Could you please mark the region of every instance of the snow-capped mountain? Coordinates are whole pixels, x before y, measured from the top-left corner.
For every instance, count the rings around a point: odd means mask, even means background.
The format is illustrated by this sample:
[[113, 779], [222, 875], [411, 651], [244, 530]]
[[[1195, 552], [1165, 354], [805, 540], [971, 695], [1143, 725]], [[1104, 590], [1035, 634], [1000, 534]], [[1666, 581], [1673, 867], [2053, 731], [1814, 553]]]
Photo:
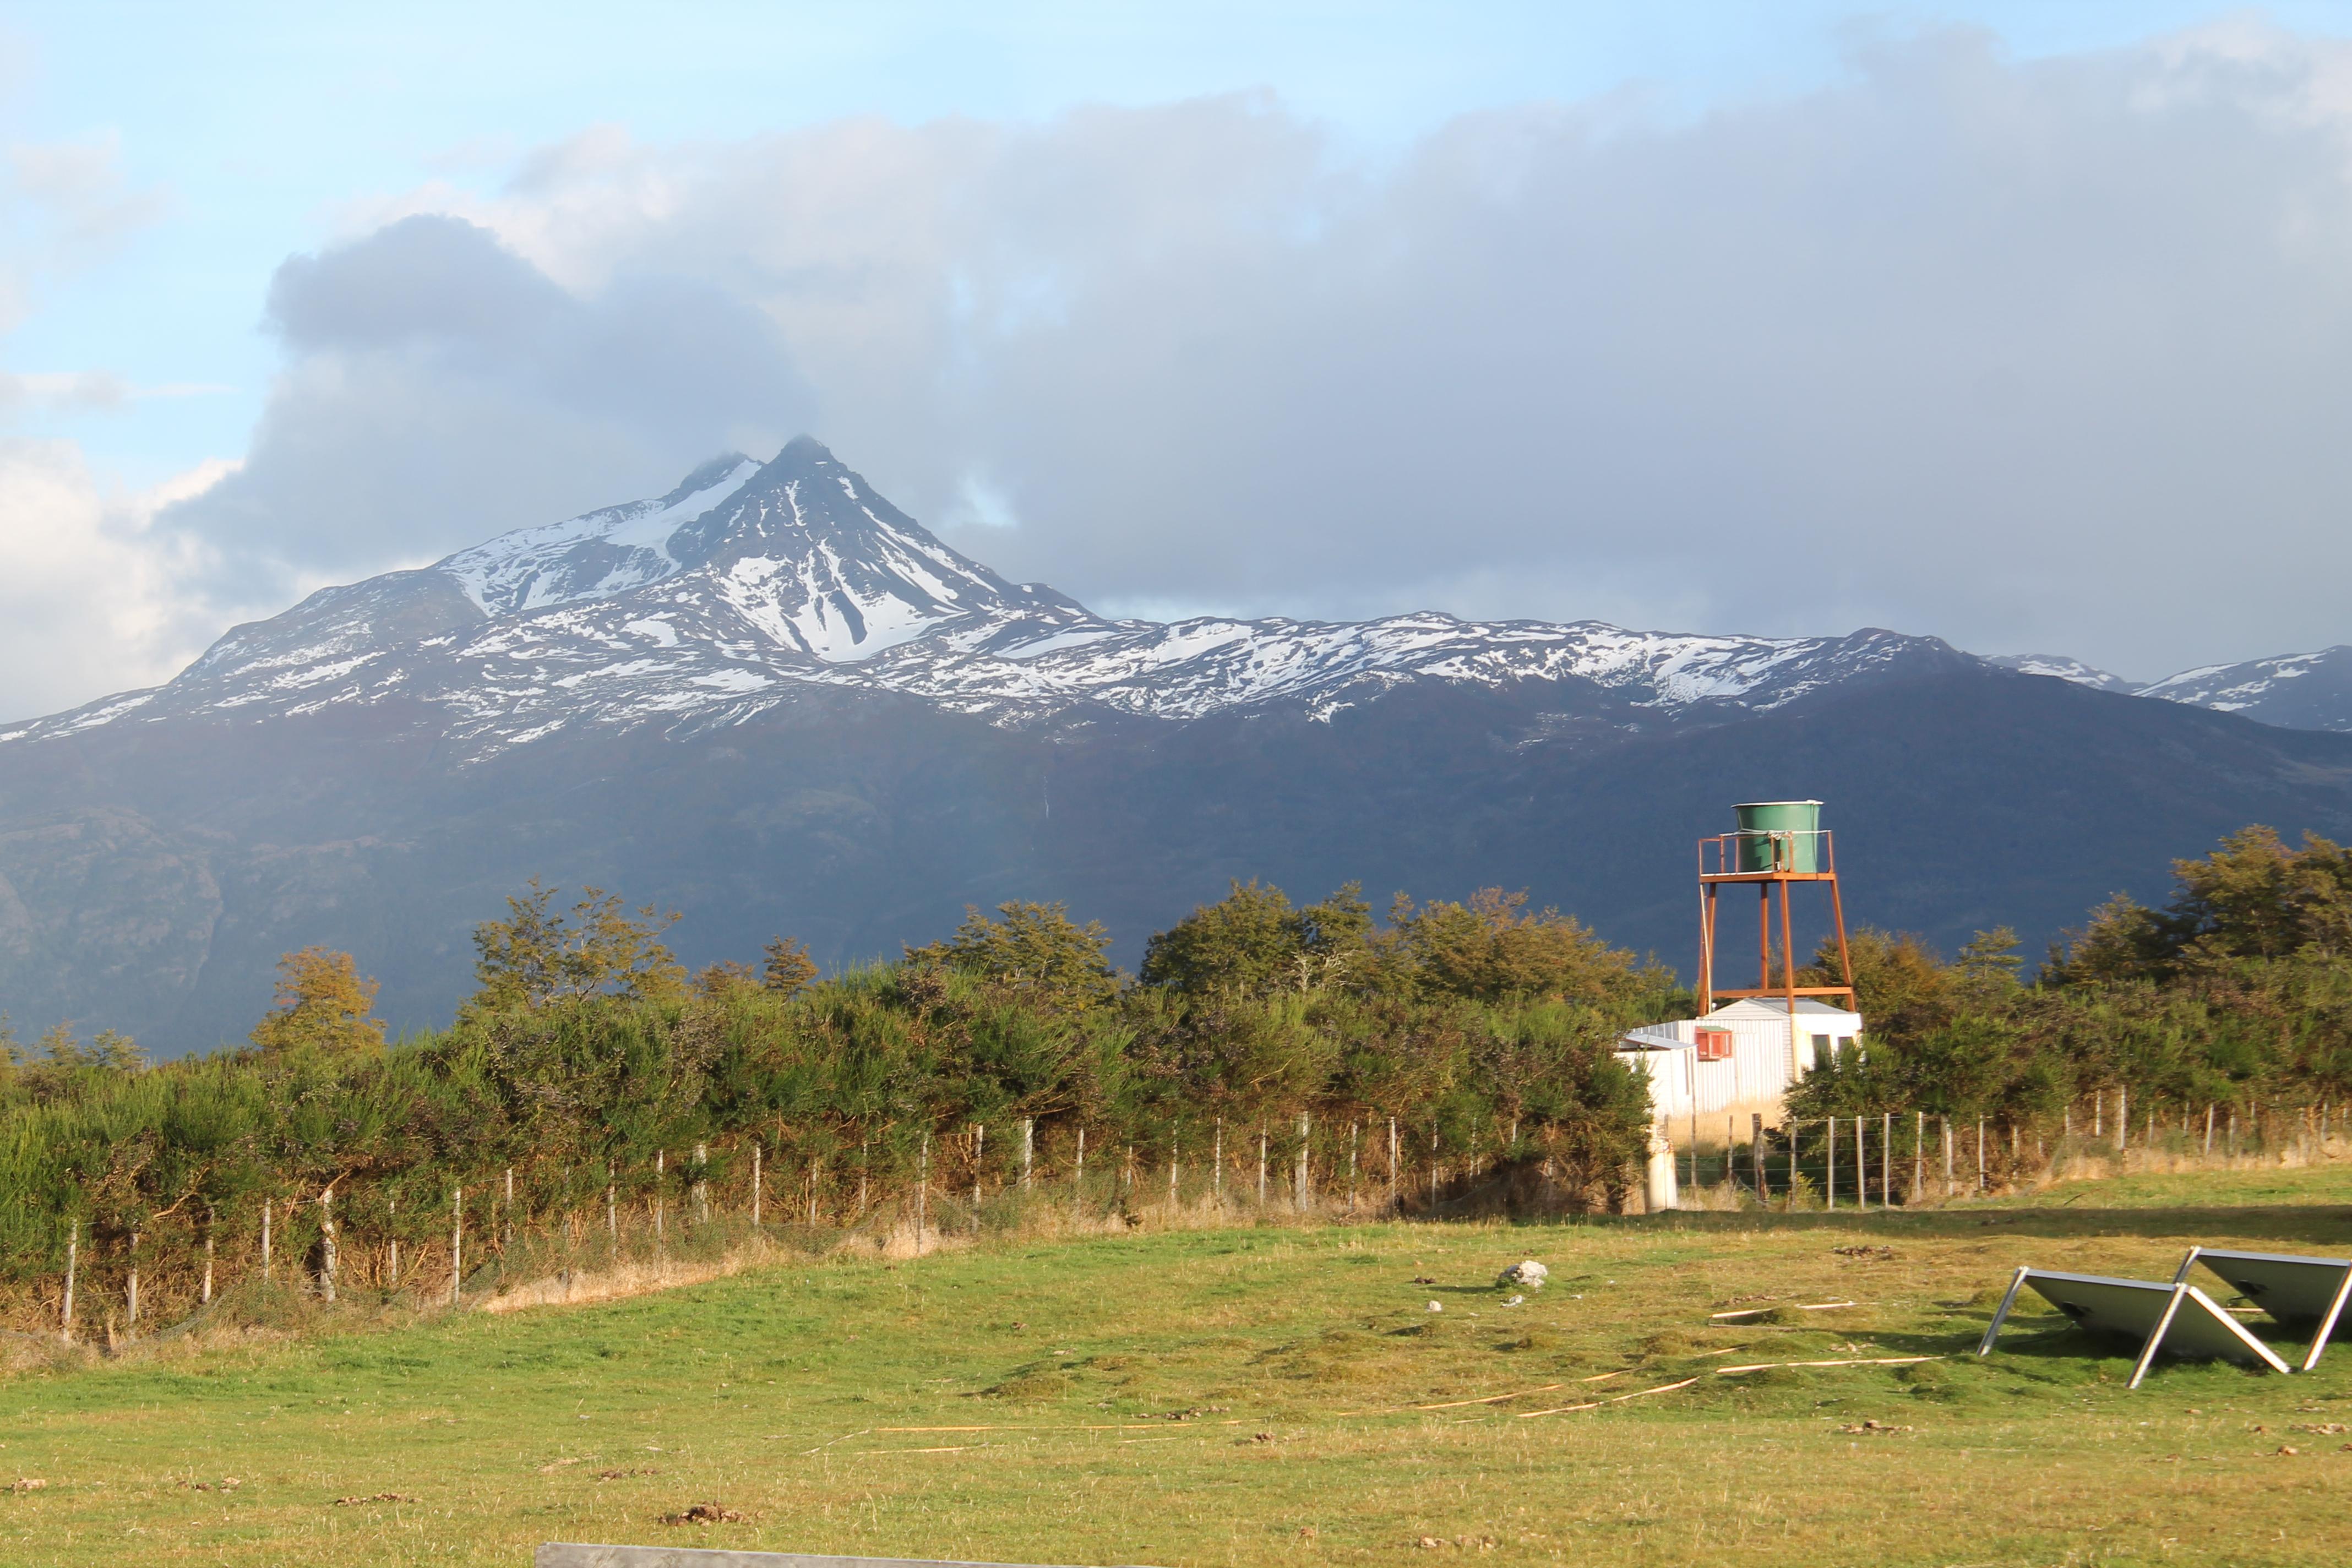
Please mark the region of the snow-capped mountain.
[[2352, 646], [2337, 646], [2315, 652], [2192, 668], [2142, 686], [2073, 658], [2041, 655], [1996, 657], [1987, 662], [2022, 673], [2052, 676], [2095, 689], [2177, 702], [2232, 713], [2278, 727], [2352, 732]]
[[508, 534], [425, 567], [320, 591], [278, 618], [234, 628], [174, 680], [0, 733], [7, 741], [197, 713], [289, 714], [416, 704], [477, 753], [530, 742], [572, 724], [690, 726], [736, 722], [819, 689], [891, 691], [1012, 726], [1083, 710], [1180, 721], [1271, 703], [1292, 703], [1322, 719], [1399, 684], [1430, 681], [1497, 688], [1534, 679], [1582, 686], [1628, 730], [1695, 710], [1768, 711], [1829, 686], [1912, 664], [1961, 658], [1940, 642], [1872, 629], [1832, 639], [1634, 633], [1601, 623], [1466, 622], [1431, 613], [1351, 623], [1203, 618], [1171, 624], [1108, 620], [1043, 585], [1012, 584], [941, 542], [811, 438], [800, 437], [765, 466], [736, 454], [704, 464], [667, 494]]
[[2186, 670], [2138, 689], [2139, 695], [2194, 704], [2285, 727], [2352, 732], [2352, 646], [2340, 645], [2318, 651]]
[[2023, 674], [2053, 677], [2096, 689], [2133, 693], [2138, 690], [2136, 683], [2075, 658], [2056, 655], [2033, 654], [2012, 656], [1988, 656], [1985, 662]]
[[[941, 936], [972, 906], [1053, 899], [1116, 932], [1120, 960], [1238, 876], [1312, 896], [1348, 881], [1441, 898], [1500, 885], [1580, 914], [1617, 942], [1687, 962], [1693, 837], [1727, 827], [1730, 801], [1814, 795], [1831, 800], [1851, 918], [1954, 945], [1997, 924], [2047, 937], [2119, 888], [2160, 902], [2168, 863], [2251, 821], [2352, 837], [2352, 735], [2298, 732], [2083, 687], [2120, 684], [2058, 658], [1990, 663], [1921, 637], [1758, 638], [1406, 615], [1351, 625], [1278, 619], [1110, 620], [1044, 586], [1011, 583], [935, 538], [812, 440], [761, 464], [730, 454], [657, 497], [508, 534], [427, 566], [321, 591], [276, 618], [235, 628], [171, 682], [0, 731], [0, 999], [21, 1025], [122, 1028], [162, 1055], [241, 1040], [268, 1005], [278, 955], [316, 943], [352, 952], [394, 1029], [446, 1023], [472, 985], [469, 933], [525, 884], [614, 889], [686, 914], [671, 937], [690, 964], [752, 955], [774, 933], [802, 936], [825, 963], [856, 963]], [[2321, 687], [2324, 663], [2210, 676], [2181, 694], [2216, 705]]]

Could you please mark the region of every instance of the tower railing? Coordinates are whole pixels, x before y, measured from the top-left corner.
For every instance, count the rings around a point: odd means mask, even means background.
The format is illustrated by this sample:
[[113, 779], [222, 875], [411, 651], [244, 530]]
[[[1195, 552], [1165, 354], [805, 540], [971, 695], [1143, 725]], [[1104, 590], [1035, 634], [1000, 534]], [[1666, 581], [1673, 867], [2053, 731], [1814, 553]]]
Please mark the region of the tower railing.
[[[1797, 1059], [1797, 1004], [1801, 998], [1843, 997], [1851, 1008], [1855, 994], [1832, 833], [1819, 829], [1741, 831], [1702, 837], [1697, 842], [1700, 919], [1699, 1011], [1704, 1019], [1718, 1000], [1780, 998], [1790, 1019], [1791, 1063]], [[1830, 900], [1842, 984], [1799, 985], [1790, 906], [1792, 883], [1826, 883]], [[1717, 898], [1724, 885], [1752, 884], [1759, 888], [1758, 980], [1753, 987], [1717, 987], [1714, 982], [1719, 934]], [[1773, 889], [1780, 889], [1779, 942], [1774, 942]]]
[[[1702, 880], [1792, 878], [1834, 879], [1835, 871], [1833, 837], [1829, 830], [1776, 831], [1729, 832], [1698, 840], [1699, 874]], [[1759, 868], [1745, 864], [1752, 858], [1764, 862]], [[1752, 856], [1745, 852], [1752, 847], [1759, 852]]]

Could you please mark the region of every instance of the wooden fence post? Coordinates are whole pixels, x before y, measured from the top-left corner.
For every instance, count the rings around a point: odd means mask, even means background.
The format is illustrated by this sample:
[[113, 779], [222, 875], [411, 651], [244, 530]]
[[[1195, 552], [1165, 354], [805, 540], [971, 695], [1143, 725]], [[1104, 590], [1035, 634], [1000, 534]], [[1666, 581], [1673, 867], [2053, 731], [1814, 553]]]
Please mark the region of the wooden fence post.
[[1267, 1133], [1262, 1125], [1260, 1133], [1257, 1169], [1257, 1203], [1260, 1209], [1265, 1208], [1267, 1198]]
[[1021, 1122], [1020, 1183], [1022, 1190], [1028, 1191], [1032, 1188], [1034, 1167], [1034, 1117], [1024, 1117]]
[[1222, 1134], [1222, 1117], [1215, 1119], [1213, 1138], [1213, 1195], [1221, 1205], [1223, 1189]]
[[1752, 1173], [1759, 1205], [1769, 1208], [1769, 1195], [1765, 1153], [1765, 1139], [1761, 1113], [1751, 1113], [1751, 1143], [1750, 1147]]
[[1881, 1172], [1882, 1208], [1892, 1207], [1891, 1187], [1892, 1114], [1890, 1110], [1882, 1114]]
[[1948, 1199], [1956, 1196], [1952, 1133], [1949, 1115], [1939, 1115], [1939, 1147], [1943, 1170], [1944, 1195]]
[[761, 1141], [755, 1139], [752, 1145], [751, 1222], [755, 1231], [761, 1227], [762, 1216], [763, 1180]]
[[215, 1239], [212, 1221], [208, 1215], [205, 1238], [205, 1261], [203, 1272], [200, 1304], [208, 1305], [212, 1300], [214, 1280]]
[[1360, 1118], [1351, 1120], [1348, 1171], [1348, 1212], [1351, 1216], [1358, 1211], [1358, 1153], [1360, 1131]]
[[976, 1228], [979, 1222], [979, 1209], [982, 1200], [982, 1174], [983, 1167], [985, 1124], [975, 1124], [973, 1133], [973, 1189], [974, 1224]]
[[1181, 1134], [1171, 1131], [1168, 1170], [1168, 1203], [1172, 1215], [1179, 1207], [1179, 1184], [1181, 1163]]
[[73, 1342], [73, 1310], [78, 1265], [79, 1239], [79, 1217], [69, 1221], [68, 1252], [61, 1307], [61, 1340], [69, 1346]]
[[1076, 1131], [1076, 1149], [1074, 1179], [1074, 1196], [1082, 1197], [1086, 1151], [1086, 1129], [1082, 1124]]
[[1868, 1174], [1866, 1147], [1866, 1119], [1858, 1114], [1854, 1119], [1854, 1131], [1856, 1170], [1856, 1201], [1858, 1209], [1866, 1213], [1868, 1207]]
[[1400, 1142], [1397, 1118], [1391, 1115], [1388, 1120], [1389, 1142], [1389, 1195], [1390, 1206], [1392, 1211], [1397, 1207], [1401, 1200], [1399, 1171]]
[[[389, 1260], [386, 1289], [397, 1289], [400, 1273], [400, 1244], [396, 1227], [397, 1196], [387, 1199], [387, 1223], [392, 1231], [389, 1247]], [[207, 1286], [209, 1286], [209, 1268], [210, 1242], [207, 1238]]]
[[320, 1199], [321, 1279], [320, 1287], [323, 1300], [331, 1304], [337, 1298], [338, 1253], [335, 1222], [333, 1216], [333, 1189], [331, 1184], [322, 1189]]
[[274, 1199], [265, 1199], [263, 1220], [260, 1237], [260, 1250], [265, 1283], [272, 1279], [272, 1242], [271, 1230]]
[[452, 1188], [452, 1275], [450, 1291], [450, 1300], [453, 1308], [460, 1303], [462, 1282], [462, 1184]]
[[1985, 1122], [1980, 1117], [1978, 1121], [1976, 1145], [1978, 1190], [1980, 1194], [1987, 1189], [1984, 1136]]
[[130, 1244], [130, 1265], [128, 1272], [126, 1297], [126, 1337], [136, 1338], [138, 1318], [139, 1287], [138, 1249], [142, 1234], [134, 1230], [131, 1235]]
[[1297, 1130], [1299, 1142], [1294, 1172], [1294, 1208], [1302, 1215], [1308, 1210], [1311, 1201], [1311, 1179], [1309, 1152], [1310, 1122], [1308, 1112], [1303, 1110], [1297, 1115]]
[[1916, 1200], [1924, 1186], [1924, 1111], [1915, 1111], [1915, 1138], [1914, 1168], [1910, 1194], [1906, 1199], [1906, 1206]]
[[697, 1173], [691, 1194], [695, 1205], [695, 1224], [707, 1225], [709, 1219], [709, 1187], [707, 1175], [709, 1154], [707, 1142], [698, 1142], [695, 1148], [695, 1156]]
[[1835, 1176], [1836, 1163], [1835, 1142], [1838, 1119], [1834, 1116], [1825, 1119], [1826, 1135], [1825, 1174], [1825, 1208], [1834, 1211], [1835, 1206]]
[[617, 1186], [614, 1169], [608, 1161], [607, 1206], [608, 1240], [613, 1246], [617, 1247], [618, 1235], [617, 1217]]
[[[916, 1212], [915, 1243], [917, 1253], [920, 1253], [927, 1215], [928, 1154], [930, 1137], [928, 1129], [921, 1133], [919, 1150], [919, 1173]], [[1081, 1147], [1083, 1142], [1083, 1129], [1081, 1134]]]
[[512, 1247], [515, 1234], [513, 1171], [511, 1167], [505, 1167], [504, 1173], [502, 1246]]

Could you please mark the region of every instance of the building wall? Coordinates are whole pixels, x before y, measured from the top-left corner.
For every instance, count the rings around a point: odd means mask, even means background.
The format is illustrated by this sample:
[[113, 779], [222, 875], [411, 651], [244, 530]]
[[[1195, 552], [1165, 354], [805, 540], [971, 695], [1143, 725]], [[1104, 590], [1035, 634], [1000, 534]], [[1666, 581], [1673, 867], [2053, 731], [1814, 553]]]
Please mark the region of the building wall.
[[[1800, 1015], [1796, 1049], [1792, 1055], [1787, 1016], [1753, 1017], [1718, 1013], [1703, 1021], [1681, 1020], [1642, 1032], [1648, 1038], [1670, 1037], [1679, 1044], [1664, 1050], [1627, 1050], [1617, 1053], [1620, 1060], [1650, 1077], [1653, 1109], [1667, 1121], [1669, 1133], [1680, 1146], [1689, 1143], [1696, 1111], [1698, 1141], [1712, 1146], [1725, 1135], [1725, 1117], [1732, 1117], [1738, 1137], [1748, 1136], [1749, 1117], [1761, 1114], [1769, 1125], [1783, 1120], [1787, 1089], [1814, 1066], [1812, 1036], [1826, 1035], [1833, 1041], [1853, 1037], [1861, 1020], [1853, 1014]], [[1698, 1060], [1695, 1035], [1700, 1026], [1727, 1031], [1733, 1037], [1732, 1056], [1725, 1060]]]

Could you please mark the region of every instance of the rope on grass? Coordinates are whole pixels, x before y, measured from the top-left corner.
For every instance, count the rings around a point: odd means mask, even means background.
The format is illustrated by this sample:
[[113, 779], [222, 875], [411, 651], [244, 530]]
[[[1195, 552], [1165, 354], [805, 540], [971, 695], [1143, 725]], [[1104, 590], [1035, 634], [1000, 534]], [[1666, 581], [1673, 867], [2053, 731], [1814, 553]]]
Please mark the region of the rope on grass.
[[1625, 1375], [1622, 1369], [1593, 1376], [1506, 1394], [1473, 1399], [1335, 1413], [1336, 1419], [1416, 1411], [1438, 1410], [1503, 1402], [1574, 1385], [1596, 1383]]
[[[1709, 1321], [1721, 1321], [1761, 1316], [1782, 1309], [1768, 1306], [1720, 1311], [1709, 1314]], [[1794, 1310], [1803, 1311], [1816, 1311], [1853, 1308], [1858, 1304], [1852, 1300], [1838, 1300], [1813, 1304], [1792, 1303]]]
[[[971, 1433], [1003, 1431], [1095, 1431], [1116, 1430], [1166, 1430], [1171, 1424], [1165, 1420], [1133, 1423], [1098, 1424], [1009, 1424], [890, 1426], [866, 1429], [872, 1432], [900, 1434]], [[1211, 1423], [1197, 1423], [1202, 1426], [1231, 1426], [1245, 1424], [1240, 1418]]]
[[1942, 1354], [1903, 1357], [1802, 1361], [1732, 1366], [1717, 1369], [1717, 1375], [1736, 1375], [1752, 1372], [1782, 1368], [1824, 1367], [1859, 1365], [1903, 1365], [1946, 1359]]
[[1549, 1409], [1518, 1413], [1514, 1416], [1518, 1420], [1598, 1408], [1607, 1404], [1622, 1402], [1685, 1388], [1701, 1380], [1695, 1376], [1676, 1383], [1591, 1402]]

